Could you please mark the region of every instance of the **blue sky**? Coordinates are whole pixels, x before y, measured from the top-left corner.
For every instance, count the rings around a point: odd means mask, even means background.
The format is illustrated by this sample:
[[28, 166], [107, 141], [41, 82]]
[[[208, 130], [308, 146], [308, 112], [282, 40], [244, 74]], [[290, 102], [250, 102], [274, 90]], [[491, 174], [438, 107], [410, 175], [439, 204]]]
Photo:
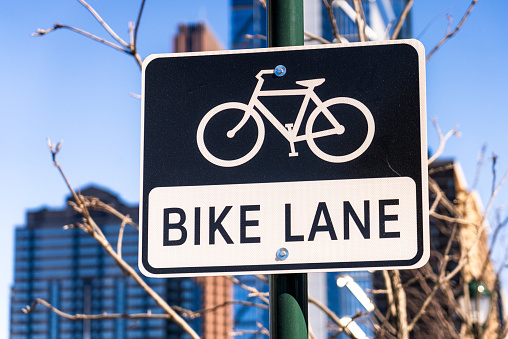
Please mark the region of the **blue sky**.
[[[140, 102], [128, 93], [140, 93], [140, 71], [133, 59], [126, 55], [68, 31], [61, 30], [43, 37], [30, 37], [37, 28], [50, 28], [55, 22], [76, 26], [109, 39], [107, 34], [77, 1], [59, 0], [3, 1], [0, 8], [1, 65], [0, 98], [0, 173], [2, 229], [0, 248], [4, 272], [0, 278], [0, 329], [8, 329], [9, 289], [12, 279], [14, 226], [24, 225], [26, 211], [39, 209], [43, 206], [61, 208], [68, 191], [52, 163], [45, 139], [49, 136], [53, 141], [64, 140], [59, 161], [74, 187], [81, 187], [93, 183], [109, 188], [128, 203], [138, 203], [139, 189]], [[468, 182], [473, 182], [477, 155], [483, 144], [487, 144], [487, 156], [498, 155], [497, 172], [500, 177], [508, 168], [508, 134], [506, 130], [508, 110], [504, 101], [508, 91], [508, 75], [505, 15], [508, 11], [508, 2], [480, 0], [462, 29], [437, 52], [427, 64], [427, 91], [428, 117], [437, 117], [442, 130], [446, 131], [459, 125], [463, 135], [460, 139], [452, 138], [447, 145], [444, 156], [453, 157], [461, 162]], [[139, 36], [139, 49], [142, 56], [171, 51], [171, 39], [179, 23], [206, 20], [223, 44], [228, 47], [229, 19], [228, 0], [159, 1], [147, 1]], [[446, 32], [449, 14], [453, 16], [453, 26], [457, 23], [468, 7], [470, 0], [416, 0], [413, 10], [413, 34], [423, 42], [428, 52]], [[136, 20], [139, 3], [135, 1], [110, 1], [92, 0], [91, 4], [124, 39], [128, 39], [127, 22]], [[492, 180], [489, 163], [485, 167], [478, 189], [483, 200], [488, 198]], [[429, 145], [431, 150], [436, 150], [438, 139], [433, 127], [429, 124]], [[508, 185], [496, 201], [496, 207], [508, 203]]]

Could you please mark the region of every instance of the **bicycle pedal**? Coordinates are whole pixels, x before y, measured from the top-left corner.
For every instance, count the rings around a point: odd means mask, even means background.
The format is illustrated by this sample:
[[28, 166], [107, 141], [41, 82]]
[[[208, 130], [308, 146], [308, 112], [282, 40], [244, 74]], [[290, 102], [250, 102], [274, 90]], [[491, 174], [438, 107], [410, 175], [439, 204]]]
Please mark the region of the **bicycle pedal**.
[[289, 152], [289, 157], [294, 157], [298, 156], [298, 152], [291, 152], [290, 154]]

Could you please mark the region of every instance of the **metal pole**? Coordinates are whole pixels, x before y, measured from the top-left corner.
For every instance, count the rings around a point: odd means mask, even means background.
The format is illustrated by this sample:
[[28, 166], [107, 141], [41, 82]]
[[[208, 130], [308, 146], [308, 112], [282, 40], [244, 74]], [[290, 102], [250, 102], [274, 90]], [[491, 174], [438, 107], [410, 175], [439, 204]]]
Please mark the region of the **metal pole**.
[[276, 274], [270, 275], [270, 309], [269, 313], [270, 321], [270, 339], [308, 339], [308, 294], [307, 273], [299, 273], [297, 274]]
[[303, 0], [268, 0], [267, 7], [267, 21], [268, 27], [267, 31], [268, 47], [298, 46], [304, 44], [304, 31], [303, 8]]
[[[308, 286], [306, 273], [299, 273], [297, 274], [286, 274], [270, 275], [270, 339], [308, 339]], [[267, 7], [267, 18], [268, 28], [267, 33], [268, 47], [296, 46], [304, 44], [303, 13], [303, 0], [268, 0]]]

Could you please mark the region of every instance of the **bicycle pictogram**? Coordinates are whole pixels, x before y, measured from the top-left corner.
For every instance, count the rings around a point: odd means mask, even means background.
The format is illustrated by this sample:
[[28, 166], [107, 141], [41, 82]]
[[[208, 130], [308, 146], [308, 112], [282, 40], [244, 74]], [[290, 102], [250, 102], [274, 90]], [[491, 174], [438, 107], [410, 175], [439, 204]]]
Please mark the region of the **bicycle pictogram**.
[[[265, 136], [265, 126], [261, 114], [274, 126], [289, 143], [290, 149], [289, 156], [298, 156], [295, 146], [296, 142], [306, 141], [311, 151], [322, 160], [333, 163], [341, 163], [348, 162], [358, 157], [368, 149], [374, 137], [375, 125], [371, 111], [361, 102], [349, 97], [334, 97], [323, 102], [314, 91], [315, 87], [319, 86], [325, 82], [324, 78], [297, 81], [295, 83], [305, 88], [272, 90], [261, 90], [264, 82], [263, 75], [274, 74], [279, 77], [285, 74], [285, 67], [279, 66], [275, 69], [261, 70], [256, 76], [258, 81], [248, 104], [237, 102], [229, 102], [218, 105], [206, 113], [198, 125], [197, 134], [197, 144], [201, 153], [209, 162], [222, 167], [233, 167], [241, 165], [251, 160], [261, 149]], [[204, 136], [208, 123], [215, 117], [221, 113], [232, 109], [238, 111], [243, 115], [237, 125], [226, 133], [228, 138], [233, 139], [252, 117], [257, 127], [257, 137], [253, 147], [246, 154], [235, 159], [225, 159], [211, 153], [206, 145]], [[314, 140], [334, 135], [341, 135], [347, 132], [354, 133], [340, 124], [329, 109], [335, 105], [349, 105], [354, 107], [362, 113], [367, 125], [367, 131], [361, 144], [353, 150], [345, 154], [336, 155], [327, 153], [329, 150], [322, 150]], [[293, 123], [282, 124], [258, 98], [265, 97], [289, 96], [305, 96], [296, 118]], [[309, 115], [305, 127], [305, 133], [298, 135], [310, 100], [317, 106]], [[314, 131], [316, 119], [322, 114], [332, 127]]]

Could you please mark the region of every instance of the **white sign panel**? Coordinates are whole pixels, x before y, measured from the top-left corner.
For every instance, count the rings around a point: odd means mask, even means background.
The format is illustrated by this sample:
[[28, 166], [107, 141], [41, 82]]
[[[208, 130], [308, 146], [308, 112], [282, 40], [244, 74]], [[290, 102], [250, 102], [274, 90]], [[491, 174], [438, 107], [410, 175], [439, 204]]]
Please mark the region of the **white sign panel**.
[[[416, 223], [416, 186], [411, 178], [384, 178], [380, 179], [367, 179], [277, 183], [246, 184], [215, 186], [198, 186], [166, 188], [155, 188], [149, 195], [149, 217], [158, 227], [149, 235], [148, 246], [160, 255], [150, 259], [149, 264], [154, 267], [165, 267], [169, 256], [176, 267], [260, 265], [258, 263], [292, 265], [296, 268], [299, 264], [320, 263], [334, 264], [337, 258], [352, 262], [371, 260], [383, 261], [393, 259], [408, 260], [414, 257], [418, 250], [417, 239], [413, 227]], [[285, 248], [287, 258], [278, 259], [276, 252]], [[200, 261], [188, 253], [199, 253]], [[399, 249], [395, 254], [386, 249]]]

